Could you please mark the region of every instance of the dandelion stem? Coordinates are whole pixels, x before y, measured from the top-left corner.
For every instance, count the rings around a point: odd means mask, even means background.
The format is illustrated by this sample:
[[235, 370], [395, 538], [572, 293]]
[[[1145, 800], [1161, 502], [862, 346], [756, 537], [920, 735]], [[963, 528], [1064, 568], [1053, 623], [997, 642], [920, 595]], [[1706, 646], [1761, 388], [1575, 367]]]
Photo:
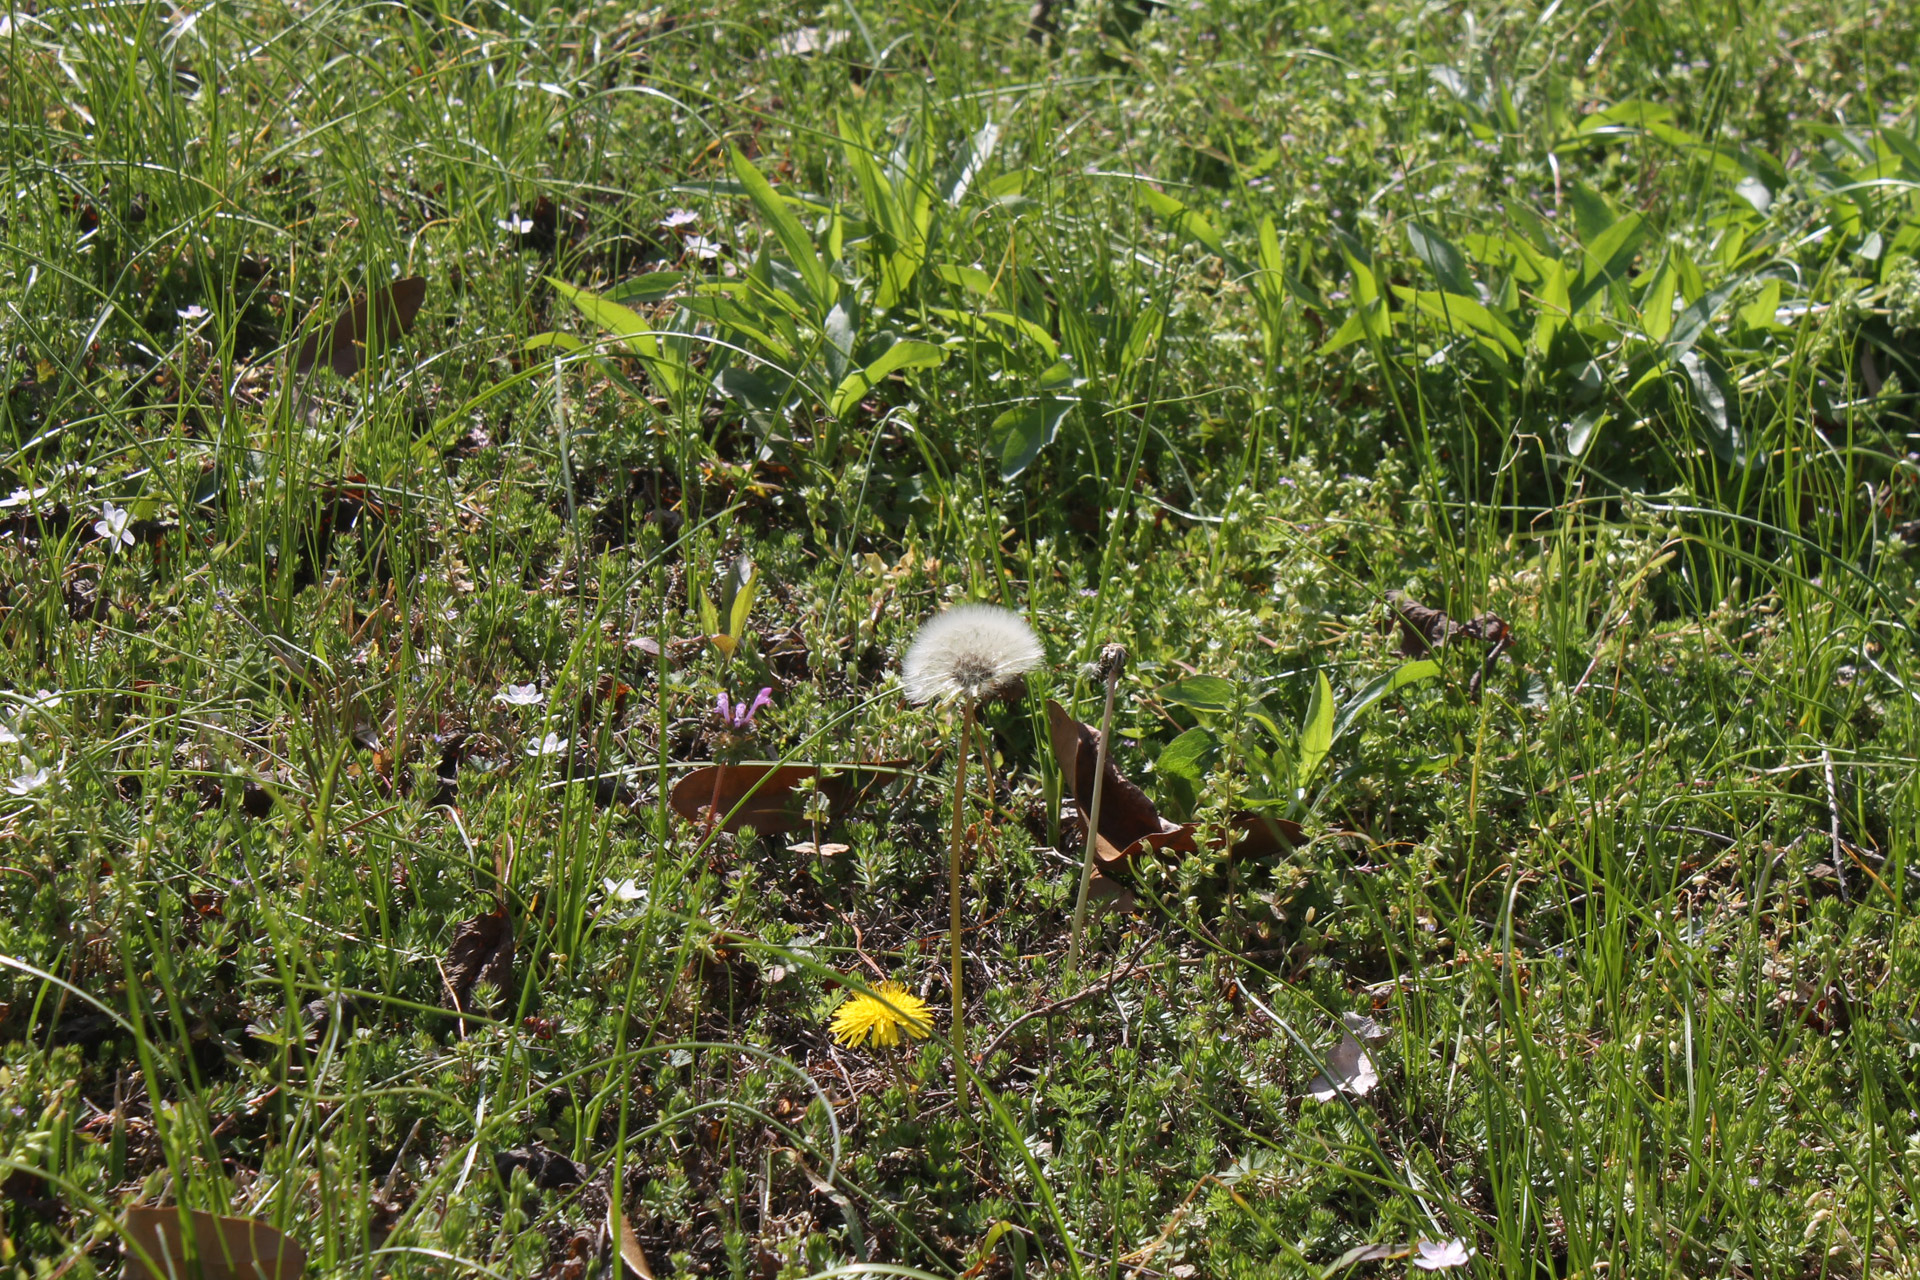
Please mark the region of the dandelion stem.
[[964, 1063], [966, 1050], [962, 950], [962, 878], [961, 867], [964, 813], [964, 789], [974, 711], [972, 699], [963, 699], [955, 769], [949, 867], [950, 875], [950, 926], [953, 1072], [958, 1112], [964, 1116], [970, 1111]]
[[1070, 974], [1077, 972], [1087, 904], [1095, 865], [1100, 816], [1114, 707], [1120, 671], [1120, 662], [1107, 662], [1104, 710], [1097, 747], [1093, 787], [1089, 810], [1085, 816], [1087, 835], [1075, 909], [1071, 927], [1066, 972]]

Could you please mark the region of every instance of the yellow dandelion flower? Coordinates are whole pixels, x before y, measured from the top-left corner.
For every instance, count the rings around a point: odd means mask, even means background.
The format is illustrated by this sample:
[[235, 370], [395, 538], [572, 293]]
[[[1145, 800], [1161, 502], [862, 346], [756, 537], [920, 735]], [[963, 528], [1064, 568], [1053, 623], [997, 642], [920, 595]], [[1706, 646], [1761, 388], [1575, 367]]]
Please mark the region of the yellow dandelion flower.
[[932, 1030], [929, 1008], [925, 1001], [911, 994], [897, 982], [885, 981], [875, 986], [873, 994], [855, 993], [838, 1008], [830, 1024], [831, 1033], [840, 1043], [853, 1047], [861, 1046], [870, 1036], [876, 1046], [891, 1047], [900, 1043], [902, 1031], [915, 1038], [927, 1038]]

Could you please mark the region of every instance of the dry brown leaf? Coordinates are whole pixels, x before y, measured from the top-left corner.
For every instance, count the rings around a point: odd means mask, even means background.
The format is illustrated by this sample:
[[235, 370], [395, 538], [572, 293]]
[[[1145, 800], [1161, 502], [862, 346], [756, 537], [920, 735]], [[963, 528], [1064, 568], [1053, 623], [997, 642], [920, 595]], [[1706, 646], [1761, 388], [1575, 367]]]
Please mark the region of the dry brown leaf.
[[619, 1203], [610, 1199], [608, 1210], [608, 1228], [610, 1236], [616, 1245], [619, 1256], [629, 1271], [640, 1280], [654, 1280], [653, 1274], [637, 1237]]
[[[1175, 824], [1161, 817], [1145, 792], [1122, 775], [1109, 755], [1102, 792], [1100, 828], [1096, 838], [1096, 855], [1103, 864], [1118, 863], [1149, 847], [1191, 851], [1194, 847], [1192, 824]], [[1091, 807], [1099, 739], [1098, 731], [1072, 717], [1056, 702], [1048, 700], [1049, 734], [1054, 753], [1082, 815], [1088, 814]]]
[[295, 360], [296, 374], [307, 374], [323, 355], [336, 374], [343, 378], [353, 377], [362, 366], [370, 333], [375, 335], [378, 346], [389, 346], [411, 329], [425, 297], [426, 279], [415, 275], [395, 282], [369, 295], [357, 296], [326, 330], [324, 346], [321, 330], [312, 331], [300, 347]]
[[[1197, 848], [1194, 824], [1175, 824], [1163, 818], [1143, 791], [1120, 773], [1109, 755], [1095, 853], [1101, 865], [1110, 866], [1126, 861], [1147, 849], [1192, 852]], [[1047, 703], [1050, 741], [1083, 819], [1091, 806], [1094, 769], [1097, 761], [1098, 731], [1070, 716], [1056, 701]], [[1298, 823], [1247, 810], [1233, 815], [1233, 855], [1254, 858], [1282, 852], [1300, 843], [1304, 835]]]
[[1489, 646], [1482, 667], [1471, 679], [1470, 692], [1477, 697], [1480, 687], [1498, 659], [1512, 644], [1512, 634], [1509, 625], [1497, 615], [1486, 614], [1464, 623], [1454, 621], [1445, 611], [1423, 605], [1400, 591], [1389, 591], [1386, 598], [1399, 623], [1401, 655], [1410, 658], [1426, 657], [1436, 648], [1461, 640], [1474, 640]]
[[503, 992], [510, 990], [513, 976], [514, 943], [511, 925], [503, 908], [462, 922], [458, 925], [444, 967], [449, 994], [457, 1009], [464, 1012], [472, 989], [479, 982], [488, 982]]
[[691, 823], [704, 823], [710, 805], [725, 820], [724, 829], [731, 832], [747, 826], [761, 833], [789, 832], [811, 826], [800, 785], [810, 779], [815, 780], [815, 790], [827, 798], [830, 822], [844, 816], [866, 793], [897, 775], [904, 762], [875, 762], [839, 768], [830, 776], [822, 766], [749, 764], [709, 766], [694, 770], [675, 784], [669, 796], [674, 810]]
[[220, 1216], [200, 1210], [184, 1211], [193, 1236], [193, 1252], [199, 1261], [197, 1273], [191, 1267], [180, 1208], [132, 1207], [126, 1213], [123, 1280], [160, 1280], [197, 1274], [203, 1280], [299, 1280], [307, 1261], [302, 1248], [278, 1230], [254, 1219]]

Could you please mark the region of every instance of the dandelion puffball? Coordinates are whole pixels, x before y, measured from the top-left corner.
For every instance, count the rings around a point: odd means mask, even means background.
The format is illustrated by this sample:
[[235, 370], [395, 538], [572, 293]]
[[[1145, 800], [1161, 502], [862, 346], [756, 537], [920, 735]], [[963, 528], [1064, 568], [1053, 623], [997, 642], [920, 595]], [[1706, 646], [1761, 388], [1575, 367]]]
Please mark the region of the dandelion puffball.
[[1004, 608], [983, 604], [963, 604], [942, 612], [925, 623], [902, 661], [902, 686], [908, 700], [917, 704], [961, 696], [976, 702], [1006, 682], [1040, 665], [1045, 654], [1033, 631], [1020, 616]]

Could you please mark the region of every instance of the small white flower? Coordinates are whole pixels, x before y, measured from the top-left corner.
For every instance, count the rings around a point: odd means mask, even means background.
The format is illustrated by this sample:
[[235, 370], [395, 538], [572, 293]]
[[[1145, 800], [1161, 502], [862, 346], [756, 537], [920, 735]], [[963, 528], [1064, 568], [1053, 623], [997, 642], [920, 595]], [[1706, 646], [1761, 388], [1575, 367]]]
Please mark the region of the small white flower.
[[24, 739], [4, 722], [0, 722], [0, 745], [11, 745], [21, 743]]
[[556, 733], [548, 733], [538, 741], [528, 744], [526, 750], [529, 755], [539, 757], [560, 754], [566, 750], [569, 744], [567, 739]]
[[722, 251], [719, 243], [705, 236], [695, 235], [686, 238], [683, 243], [687, 253], [693, 257], [707, 261], [717, 259]]
[[496, 226], [512, 235], [525, 235], [530, 233], [534, 228], [533, 220], [514, 214], [505, 219], [496, 220]]
[[1326, 1073], [1318, 1074], [1309, 1082], [1308, 1093], [1321, 1103], [1333, 1100], [1338, 1093], [1343, 1092], [1362, 1098], [1378, 1084], [1378, 1076], [1370, 1058], [1351, 1032], [1343, 1030], [1341, 1040], [1326, 1055]]
[[30, 708], [53, 709], [61, 705], [62, 695], [57, 692], [42, 688], [32, 695], [26, 697], [27, 704]]
[[189, 306], [176, 310], [176, 315], [180, 320], [190, 323], [197, 322], [206, 318], [210, 313], [207, 309], [197, 304], [190, 304]]
[[126, 509], [117, 508], [109, 501], [103, 505], [102, 519], [96, 522], [93, 527], [98, 536], [108, 541], [111, 550], [117, 552], [122, 545], [132, 546], [136, 539], [130, 529], [131, 515]]
[[622, 902], [631, 902], [644, 898], [647, 892], [639, 887], [633, 878], [617, 881], [611, 878], [603, 878], [603, 887], [609, 898]]
[[1040, 665], [1045, 653], [1029, 625], [1015, 613], [995, 605], [963, 604], [935, 616], [924, 625], [902, 661], [902, 686], [910, 702], [922, 703], [959, 696], [977, 701], [1008, 681]]
[[517, 685], [508, 683], [495, 696], [496, 701], [509, 706], [531, 706], [540, 704], [545, 699], [536, 683]]
[[31, 503], [44, 496], [51, 490], [48, 486], [14, 488], [6, 498], [0, 500], [0, 508], [9, 509]]
[[7, 783], [6, 791], [15, 796], [25, 796], [42, 787], [48, 782], [51, 776], [49, 769], [43, 766], [36, 769], [32, 767], [32, 762], [23, 757], [20, 762], [20, 772]]
[[664, 228], [671, 230], [676, 230], [681, 227], [693, 225], [698, 220], [698, 215], [690, 210], [676, 208], [669, 211], [662, 219], [660, 225]]
[[1413, 1265], [1423, 1270], [1432, 1271], [1462, 1267], [1467, 1264], [1474, 1251], [1467, 1248], [1462, 1239], [1450, 1239], [1442, 1241], [1421, 1240], [1417, 1242]]

